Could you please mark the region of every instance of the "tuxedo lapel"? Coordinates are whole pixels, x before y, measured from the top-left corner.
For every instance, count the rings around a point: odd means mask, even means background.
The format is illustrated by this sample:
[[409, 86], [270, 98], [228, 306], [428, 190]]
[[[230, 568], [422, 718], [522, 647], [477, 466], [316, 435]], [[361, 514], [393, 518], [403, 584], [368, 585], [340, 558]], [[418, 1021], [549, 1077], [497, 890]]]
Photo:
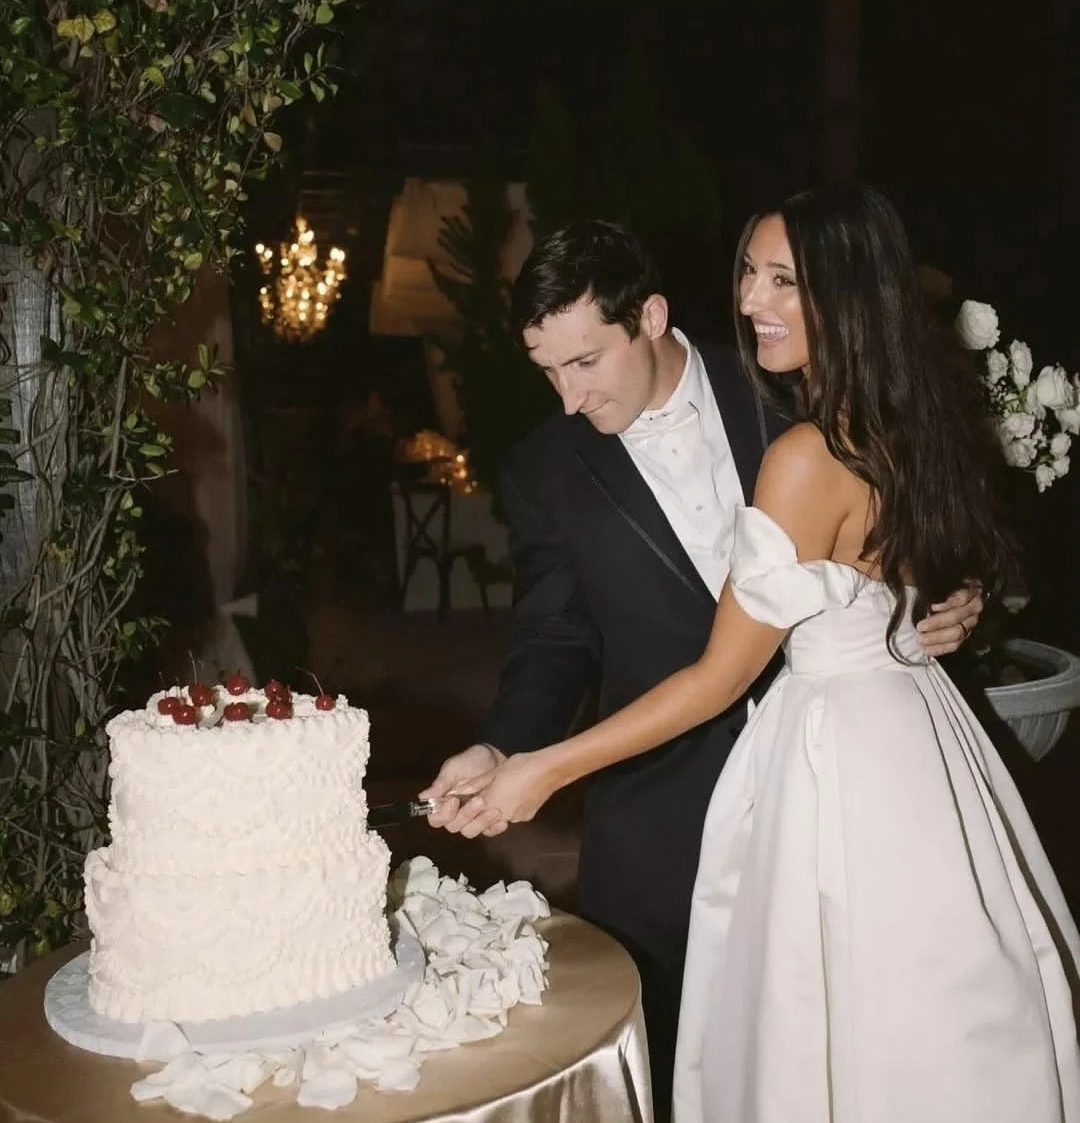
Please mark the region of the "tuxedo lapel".
[[600, 434], [585, 418], [578, 415], [573, 419], [577, 424], [577, 455], [594, 483], [649, 548], [673, 575], [691, 591], [712, 603], [714, 599], [667, 519], [648, 485], [635, 466], [619, 436]]

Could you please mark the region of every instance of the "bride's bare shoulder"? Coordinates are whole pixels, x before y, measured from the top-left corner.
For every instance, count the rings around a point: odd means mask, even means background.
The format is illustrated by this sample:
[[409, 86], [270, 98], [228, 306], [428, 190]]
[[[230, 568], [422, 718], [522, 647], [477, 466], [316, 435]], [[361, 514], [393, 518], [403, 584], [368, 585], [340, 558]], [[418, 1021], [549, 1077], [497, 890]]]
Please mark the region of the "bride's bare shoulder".
[[801, 422], [792, 426], [769, 446], [762, 461], [762, 472], [830, 473], [837, 468], [847, 471], [830, 453], [823, 435], [817, 426], [809, 422]]
[[848, 469], [832, 456], [820, 431], [811, 423], [800, 423], [790, 429], [769, 446], [763, 459], [756, 486], [754, 503], [777, 521], [796, 543], [802, 560], [826, 557], [830, 556], [841, 528], [862, 499], [860, 492], [861, 482]]

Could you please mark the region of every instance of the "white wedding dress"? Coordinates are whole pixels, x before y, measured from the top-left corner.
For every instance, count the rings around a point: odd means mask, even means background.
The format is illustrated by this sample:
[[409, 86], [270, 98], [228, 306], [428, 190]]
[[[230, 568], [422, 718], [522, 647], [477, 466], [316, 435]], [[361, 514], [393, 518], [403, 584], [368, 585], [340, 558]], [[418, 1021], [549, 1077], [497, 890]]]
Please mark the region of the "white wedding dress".
[[738, 511], [730, 581], [738, 601], [753, 618], [790, 631], [785, 641], [786, 667], [748, 723], [717, 784], [707, 817], [693, 901], [676, 1064], [675, 1122], [693, 1123], [1080, 1123], [1080, 1063], [1072, 985], [1080, 955], [1078, 932], [1021, 799], [988, 737], [938, 664], [924, 656], [910, 619], [899, 627], [895, 644], [916, 666], [898, 663], [886, 649], [885, 632], [893, 601], [885, 586], [838, 562], [798, 563], [793, 541], [764, 511], [750, 507]]

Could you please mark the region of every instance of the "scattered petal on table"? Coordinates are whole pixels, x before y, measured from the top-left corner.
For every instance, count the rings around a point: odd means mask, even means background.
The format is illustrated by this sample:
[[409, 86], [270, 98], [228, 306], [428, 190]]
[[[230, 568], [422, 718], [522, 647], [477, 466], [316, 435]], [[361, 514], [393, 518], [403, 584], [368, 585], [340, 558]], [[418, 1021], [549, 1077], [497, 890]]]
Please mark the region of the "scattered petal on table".
[[201, 1056], [193, 1052], [179, 1027], [167, 1022], [148, 1025], [141, 1044], [142, 1058], [167, 1061], [165, 1068], [135, 1083], [130, 1091], [135, 1100], [162, 1099], [180, 1111], [226, 1121], [253, 1105], [247, 1094], [269, 1079], [277, 1088], [298, 1085], [297, 1103], [334, 1110], [354, 1101], [358, 1078], [384, 1091], [407, 1092], [420, 1082], [423, 1055], [495, 1036], [505, 1028], [508, 1011], [519, 1003], [538, 1004], [546, 987], [547, 945], [530, 923], [551, 913], [546, 900], [525, 882], [499, 883], [480, 896], [469, 889], [466, 880], [443, 877], [428, 858], [415, 858], [399, 867], [390, 880], [389, 899], [397, 905], [397, 921], [422, 944], [427, 961], [423, 977], [410, 987], [401, 1006], [392, 1015], [324, 1032], [301, 1048], [234, 1055]]

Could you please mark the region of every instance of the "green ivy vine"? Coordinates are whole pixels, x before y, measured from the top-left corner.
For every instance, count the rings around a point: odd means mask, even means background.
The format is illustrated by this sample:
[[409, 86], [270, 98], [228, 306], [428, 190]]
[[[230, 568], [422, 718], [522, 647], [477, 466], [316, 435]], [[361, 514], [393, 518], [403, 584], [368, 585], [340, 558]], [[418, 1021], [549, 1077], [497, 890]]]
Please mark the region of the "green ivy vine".
[[201, 268], [224, 266], [236, 251], [247, 181], [264, 176], [284, 142], [275, 122], [282, 108], [304, 97], [321, 100], [337, 90], [325, 58], [327, 27], [346, 0], [247, 0], [242, 4], [186, 0], [0, 0], [0, 671], [0, 961], [42, 954], [82, 932], [82, 863], [107, 830], [107, 756], [103, 728], [122, 666], [154, 645], [162, 621], [128, 613], [141, 570], [140, 514], [146, 486], [167, 471], [171, 440], [148, 417], [147, 400], [190, 401], [222, 373], [213, 352], [200, 346], [195, 362], [154, 360], [148, 345], [152, 329], [188, 298]]

